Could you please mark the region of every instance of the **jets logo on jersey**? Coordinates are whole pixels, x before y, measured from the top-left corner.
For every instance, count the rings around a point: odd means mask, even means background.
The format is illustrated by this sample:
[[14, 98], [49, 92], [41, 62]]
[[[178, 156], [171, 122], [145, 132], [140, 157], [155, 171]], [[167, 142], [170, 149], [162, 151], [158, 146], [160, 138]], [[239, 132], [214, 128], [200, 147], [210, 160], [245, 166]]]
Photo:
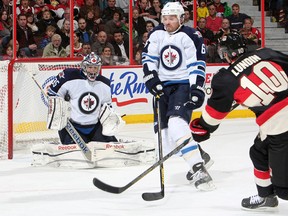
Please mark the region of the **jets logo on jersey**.
[[182, 62], [182, 58], [180, 49], [178, 47], [171, 45], [167, 45], [162, 48], [160, 56], [161, 56], [161, 61], [164, 68], [168, 70], [174, 70], [178, 68], [181, 64]]
[[98, 96], [94, 93], [90, 92], [87, 92], [80, 96], [79, 101], [79, 106], [81, 111], [86, 114], [89, 114], [95, 111], [99, 104], [99, 100]]

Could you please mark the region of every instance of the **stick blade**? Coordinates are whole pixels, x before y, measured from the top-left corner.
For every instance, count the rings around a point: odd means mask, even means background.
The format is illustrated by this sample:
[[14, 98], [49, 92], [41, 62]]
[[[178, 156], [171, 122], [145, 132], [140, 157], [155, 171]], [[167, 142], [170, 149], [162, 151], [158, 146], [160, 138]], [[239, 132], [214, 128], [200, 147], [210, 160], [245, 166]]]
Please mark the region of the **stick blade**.
[[111, 193], [118, 194], [122, 193], [122, 192], [126, 189], [122, 187], [118, 187], [110, 185], [109, 185], [103, 182], [97, 178], [93, 178], [93, 182], [94, 186], [104, 191]]
[[154, 201], [159, 200], [164, 198], [164, 191], [160, 191], [162, 192], [151, 192], [143, 193], [142, 196], [143, 200], [148, 201]]

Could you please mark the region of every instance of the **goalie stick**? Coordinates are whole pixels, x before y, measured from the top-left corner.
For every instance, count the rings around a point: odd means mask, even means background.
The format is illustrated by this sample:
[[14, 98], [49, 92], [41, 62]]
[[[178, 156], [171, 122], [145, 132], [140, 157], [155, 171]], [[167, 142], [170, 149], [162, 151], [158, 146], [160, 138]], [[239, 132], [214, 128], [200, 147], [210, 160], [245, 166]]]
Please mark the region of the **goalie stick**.
[[[69, 134], [72, 138], [74, 142], [78, 145], [81, 150], [82, 153], [87, 160], [91, 161], [92, 157], [92, 155], [91, 151], [87, 146], [87, 145], [79, 134], [76, 130], [74, 126], [72, 124], [69, 118], [67, 124], [65, 128]], [[41, 91], [42, 94], [47, 98], [48, 98], [48, 96], [46, 92], [43, 89], [35, 78], [33, 74], [31, 73], [29, 73], [31, 77], [35, 83]]]
[[[142, 194], [142, 196], [143, 200], [148, 201], [153, 201], [158, 200], [164, 198], [165, 194], [164, 177], [164, 167], [163, 163], [161, 163], [159, 169], [160, 167], [160, 185], [161, 189], [160, 192], [147, 192]], [[161, 115], [160, 104], [159, 99], [161, 98], [156, 98], [156, 108], [157, 118], [158, 136], [158, 146], [159, 158], [160, 160], [163, 158], [162, 141], [161, 121]]]
[[178, 152], [186, 145], [191, 141], [191, 140], [190, 136], [189, 138], [185, 140], [178, 146], [173, 150], [161, 159], [160, 160], [156, 162], [151, 166], [135, 178], [130, 182], [124, 186], [120, 187], [110, 185], [105, 183], [97, 178], [93, 178], [93, 184], [98, 188], [102, 190], [110, 193], [119, 194], [123, 192], [132, 186], [141, 179], [156, 168], [158, 166], [164, 163], [165, 161]]

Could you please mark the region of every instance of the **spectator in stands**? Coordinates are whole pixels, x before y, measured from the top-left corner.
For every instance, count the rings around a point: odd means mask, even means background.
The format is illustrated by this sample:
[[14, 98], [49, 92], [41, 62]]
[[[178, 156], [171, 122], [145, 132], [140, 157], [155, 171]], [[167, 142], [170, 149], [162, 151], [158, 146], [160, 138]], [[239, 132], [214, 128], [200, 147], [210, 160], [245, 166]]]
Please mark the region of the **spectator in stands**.
[[102, 51], [102, 52], [100, 56], [102, 61], [102, 65], [116, 65], [116, 63], [115, 59], [112, 54], [111, 49], [110, 47], [106, 46], [105, 46]]
[[[124, 41], [129, 41], [129, 35], [130, 29], [129, 31], [130, 25], [129, 27], [129, 22], [128, 18], [125, 18], [124, 20], [124, 24], [121, 29], [122, 32], [124, 36]], [[132, 25], [133, 29], [132, 28], [133, 36], [132, 34], [133, 43], [133, 47], [137, 44], [139, 39], [138, 37], [138, 33]], [[147, 21], [146, 23], [146, 29], [147, 27]], [[154, 25], [154, 24], [152, 21], [151, 23]]]
[[54, 34], [52, 37], [51, 42], [44, 48], [42, 57], [66, 57], [67, 55], [66, 51], [61, 45], [61, 40], [62, 40], [60, 35], [58, 34]]
[[4, 25], [2, 26], [10, 32], [12, 29], [12, 25], [13, 25], [11, 17], [9, 17], [8, 12], [5, 10], [1, 10], [0, 13], [0, 22]]
[[204, 18], [200, 18], [197, 25], [196, 29], [201, 33], [204, 40], [204, 43], [206, 47], [206, 62], [209, 63], [215, 63], [216, 61], [217, 52], [216, 43], [216, 39], [214, 34], [211, 30], [207, 28], [206, 23], [206, 19]]
[[123, 33], [121, 31], [117, 31], [113, 33], [114, 39], [112, 42], [113, 48], [114, 46], [115, 55], [118, 56], [119, 64], [125, 64], [125, 65], [129, 64], [129, 43], [124, 41]]
[[197, 21], [201, 20], [199, 19], [202, 18], [207, 18], [205, 17], [209, 16], [209, 12], [206, 4], [206, 0], [200, 0], [199, 3], [199, 7], [197, 9]]
[[9, 60], [13, 59], [13, 47], [12, 45], [8, 45], [5, 49], [4, 47], [3, 54], [1, 61], [2, 60]]
[[36, 56], [37, 45], [36, 45], [34, 37], [32, 31], [27, 25], [27, 18], [25, 14], [19, 14], [17, 17], [17, 30], [16, 37], [19, 43], [19, 46], [20, 52], [24, 52], [26, 56], [30, 57], [35, 56]]
[[11, 0], [2, 0], [2, 4], [0, 8], [1, 11], [5, 11], [3, 10], [7, 11], [8, 18], [9, 16], [12, 21], [12, 19], [13, 9], [11, 4], [10, 3]]
[[133, 26], [138, 33], [138, 37], [141, 38], [144, 32], [146, 32], [145, 25], [146, 27], [146, 22], [143, 17], [139, 16], [139, 9], [136, 7], [134, 7], [133, 10], [133, 15], [132, 13], [133, 19]]
[[135, 61], [133, 62], [137, 65], [142, 65], [142, 49], [137, 49], [139, 50], [136, 50], [134, 59]]
[[154, 0], [152, 1], [152, 5], [149, 9], [148, 7], [148, 12], [150, 15], [149, 17], [155, 20], [159, 23], [161, 22], [161, 13], [162, 7], [161, 9], [161, 4], [160, 0]]
[[77, 30], [74, 32], [80, 33], [80, 39], [81, 43], [88, 43], [92, 44], [93, 40], [94, 34], [92, 31], [87, 29], [87, 24], [85, 19], [83, 18], [79, 18], [78, 22], [78, 26], [79, 26]]
[[38, 33], [38, 29], [39, 30], [37, 25], [36, 24], [34, 16], [34, 14], [30, 13], [28, 13], [26, 14], [27, 18], [27, 25], [32, 31], [34, 35]]
[[113, 33], [116, 31], [118, 31], [122, 29], [124, 25], [123, 21], [122, 23], [121, 20], [122, 18], [120, 13], [118, 11], [114, 11], [113, 15], [113, 19], [108, 21], [107, 23], [106, 21], [105, 27], [105, 29], [104, 27], [106, 34], [107, 32], [108, 39], [110, 42], [113, 38]]
[[124, 15], [124, 10], [122, 8], [118, 7], [116, 7], [116, 0], [107, 0], [108, 6], [103, 10], [102, 17], [104, 23], [106, 23], [108, 21], [113, 19], [113, 15], [115, 11], [118, 11], [120, 13], [121, 17], [124, 17], [125, 13]]
[[87, 25], [87, 30], [90, 31], [94, 32], [94, 34], [97, 34], [99, 31], [99, 25], [97, 23], [97, 19], [95, 19], [95, 15], [93, 10], [92, 9], [88, 9], [85, 18]]
[[[25, 54], [24, 50], [21, 50], [21, 54], [20, 51], [19, 44], [17, 40], [16, 41], [16, 54], [17, 58], [25, 58], [23, 57], [27, 58], [26, 54]], [[14, 43], [13, 39], [10, 39], [6, 46], [7, 48], [7, 46], [11, 46], [14, 47], [13, 41]]]
[[149, 32], [145, 32], [142, 36], [142, 38], [140, 38], [138, 44], [136, 46], [137, 49], [139, 49], [143, 50], [144, 47], [148, 38], [148, 36]]
[[221, 27], [218, 32], [217, 32], [215, 36], [216, 36], [217, 41], [220, 41], [224, 35], [225, 36], [228, 35], [231, 31], [230, 26], [230, 22], [227, 18], [223, 18]]
[[7, 12], [5, 11], [0, 11], [0, 34], [1, 38], [10, 38], [11, 35], [12, 25], [10, 27], [7, 20]]
[[[69, 20], [69, 25], [70, 23], [70, 8], [66, 8], [64, 12], [63, 17], [62, 19], [58, 20], [57, 24], [60, 30], [63, 26], [63, 24], [65, 20]], [[73, 31], [76, 31], [78, 28], [78, 22], [74, 19], [73, 21], [74, 27]]]
[[61, 47], [62, 45], [65, 49], [70, 43], [70, 20], [64, 20], [62, 27], [63, 28], [61, 28], [59, 33], [62, 39], [62, 42]]
[[[124, 13], [124, 16], [128, 16], [129, 10], [129, 5], [130, 1], [128, 0], [117, 0], [115, 6], [120, 8], [123, 9]], [[106, 6], [107, 8], [107, 5]]]
[[105, 31], [100, 31], [97, 35], [96, 40], [92, 45], [92, 52], [96, 53], [97, 55], [101, 55], [102, 51], [105, 46], [107, 46], [111, 48], [112, 55], [115, 55], [114, 49], [112, 44], [111, 43], [107, 41], [107, 35]]
[[259, 30], [257, 28], [253, 27], [253, 19], [251, 18], [246, 18], [244, 21], [244, 23], [243, 28], [239, 31], [242, 36], [246, 39], [246, 44], [248, 49], [252, 49], [252, 50], [259, 47], [258, 45], [261, 45], [261, 34]]
[[250, 18], [251, 17], [243, 13], [240, 13], [240, 6], [237, 4], [233, 4], [232, 7], [232, 15], [228, 16], [227, 18], [229, 19], [230, 23], [230, 27], [233, 31], [234, 30], [238, 31], [243, 28], [244, 21], [246, 18]]
[[99, 27], [101, 30], [103, 22], [101, 16], [102, 16], [100, 6], [99, 8], [98, 1], [96, 0], [85, 0], [84, 3], [84, 7], [83, 5], [80, 9], [80, 13], [79, 16], [80, 18], [84, 18], [86, 19], [88, 13], [90, 10], [93, 14], [93, 18], [95, 22]]
[[29, 0], [20, 0], [20, 5], [16, 7], [16, 13], [17, 15], [22, 14], [30, 13], [34, 14], [34, 7], [32, 7], [28, 4], [30, 4]]
[[[80, 33], [75, 31], [73, 35], [73, 39], [74, 43], [73, 46], [73, 50], [72, 52], [74, 56], [82, 56], [82, 48], [83, 44], [80, 39], [81, 35]], [[69, 44], [66, 48], [66, 52], [67, 54], [70, 53], [71, 46]]]
[[147, 32], [148, 32], [152, 31], [155, 26], [153, 22], [149, 20], [147, 21], [146, 22], [146, 27], [145, 27]]
[[216, 15], [217, 11], [216, 13], [216, 8], [214, 4], [210, 4], [208, 7], [209, 15], [206, 19], [207, 23], [206, 21], [206, 28], [210, 29], [215, 35], [218, 32], [221, 27], [222, 22], [222, 18], [221, 17], [217, 17]]
[[55, 33], [56, 32], [56, 28], [53, 26], [47, 26], [45, 34], [43, 38], [40, 43], [39, 48], [43, 49], [52, 41], [52, 37]]
[[194, 25], [193, 20], [190, 19], [191, 15], [190, 17], [190, 10], [189, 12], [188, 8], [185, 7], [184, 10], [185, 14], [184, 15], [184, 20], [183, 25], [191, 27], [195, 26]]
[[83, 43], [82, 46], [82, 51], [81, 55], [84, 56], [85, 56], [91, 53], [91, 45], [88, 43]]
[[60, 31], [60, 30], [57, 24], [52, 16], [51, 12], [50, 10], [46, 10], [42, 12], [42, 16], [41, 19], [36, 22], [37, 28], [38, 26], [38, 31], [40, 36], [44, 36], [44, 35], [46, 31], [47, 26], [51, 25], [55, 27], [56, 29], [56, 33], [59, 33]]
[[139, 0], [138, 5], [139, 12], [139, 16], [144, 17], [149, 17], [150, 15], [148, 11], [149, 7], [149, 1], [147, 0]]
[[232, 14], [232, 11], [230, 7], [229, 7], [227, 2], [222, 3], [221, 0], [214, 0], [214, 4], [216, 8], [217, 14], [216, 12], [216, 16], [223, 17], [221, 18], [229, 16]]

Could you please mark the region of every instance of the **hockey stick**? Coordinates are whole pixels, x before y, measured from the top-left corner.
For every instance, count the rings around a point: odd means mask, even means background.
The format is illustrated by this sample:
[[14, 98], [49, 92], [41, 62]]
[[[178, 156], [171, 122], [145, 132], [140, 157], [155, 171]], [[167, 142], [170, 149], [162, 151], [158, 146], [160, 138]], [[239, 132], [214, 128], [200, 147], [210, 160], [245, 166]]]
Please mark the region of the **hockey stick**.
[[129, 188], [145, 176], [152, 171], [158, 166], [164, 163], [165, 161], [178, 152], [186, 145], [190, 142], [192, 138], [190, 137], [185, 140], [178, 146], [173, 150], [161, 159], [160, 160], [156, 162], [151, 166], [135, 178], [130, 182], [124, 186], [120, 187], [110, 185], [103, 182], [97, 178], [93, 178], [93, 184], [98, 188], [102, 190], [110, 193], [119, 194], [123, 192]]
[[[161, 188], [160, 192], [147, 192], [142, 194], [142, 198], [146, 201], [151, 201], [158, 200], [164, 198], [165, 194], [164, 189], [164, 167], [163, 163], [161, 163], [159, 169], [160, 167], [160, 182]], [[161, 117], [160, 102], [159, 98], [156, 98], [156, 108], [157, 118], [158, 136], [158, 145], [159, 159], [160, 161], [163, 157], [162, 142], [161, 121]]]
[[[68, 118], [67, 124], [65, 128], [73, 140], [79, 147], [80, 148], [82, 153], [87, 160], [91, 161], [92, 157], [92, 154], [90, 150], [87, 146], [87, 145], [79, 134], [76, 130]], [[29, 74], [35, 83], [41, 91], [41, 92], [48, 100], [48, 96], [47, 94], [43, 89], [35, 78], [33, 74], [31, 73], [29, 73]]]

